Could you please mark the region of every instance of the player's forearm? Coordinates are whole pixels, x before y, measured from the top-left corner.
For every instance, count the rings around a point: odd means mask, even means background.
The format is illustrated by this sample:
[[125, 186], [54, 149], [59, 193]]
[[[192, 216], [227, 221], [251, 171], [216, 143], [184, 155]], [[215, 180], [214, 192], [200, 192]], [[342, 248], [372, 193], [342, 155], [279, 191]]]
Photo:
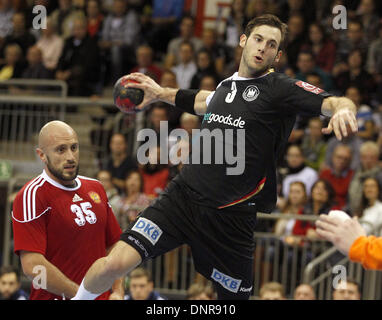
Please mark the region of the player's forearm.
[[[207, 108], [206, 99], [211, 92], [212, 91], [200, 90], [196, 95], [194, 100], [193, 109], [195, 114], [201, 115], [205, 113]], [[176, 105], [176, 96], [178, 92], [181, 89], [167, 88], [163, 88], [158, 92], [157, 99], [159, 100], [173, 105], [186, 110], [182, 105]]]
[[67, 299], [71, 298], [75, 295], [77, 291], [79, 286], [74, 282], [68, 278], [55, 266], [47, 260], [46, 260], [44, 256], [38, 253], [22, 252], [21, 259], [23, 270], [26, 275], [30, 280], [34, 281], [35, 285], [41, 286], [41, 289], [47, 290], [49, 292], [60, 296], [64, 295]]
[[355, 114], [356, 114], [357, 110], [355, 104], [349, 98], [345, 97], [333, 97], [333, 96], [324, 99], [321, 109], [323, 114], [329, 116], [331, 116], [342, 109], [348, 109]]

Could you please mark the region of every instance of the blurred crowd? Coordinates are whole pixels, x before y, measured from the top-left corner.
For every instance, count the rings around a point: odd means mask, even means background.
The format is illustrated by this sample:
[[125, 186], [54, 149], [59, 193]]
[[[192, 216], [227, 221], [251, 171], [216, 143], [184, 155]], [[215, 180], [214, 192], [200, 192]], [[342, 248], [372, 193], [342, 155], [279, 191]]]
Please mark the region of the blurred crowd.
[[[67, 81], [70, 96], [99, 96], [120, 77], [131, 72], [146, 73], [164, 87], [214, 90], [219, 82], [237, 71], [242, 52], [238, 42], [247, 22], [254, 17], [266, 13], [277, 14], [288, 26], [289, 31], [281, 61], [274, 66], [275, 70], [323, 89], [334, 95], [344, 95], [353, 101], [357, 107], [358, 133], [339, 141], [332, 135], [323, 135], [321, 131], [329, 122], [325, 117], [310, 118], [303, 116], [298, 117], [287, 147], [278, 164], [278, 200], [275, 212], [311, 215], [317, 215], [338, 208], [361, 218], [369, 233], [381, 232], [382, 226], [382, 3], [371, 0], [324, 0], [320, 1], [286, 0], [232, 0], [223, 28], [205, 27], [197, 32], [197, 19], [186, 10], [186, 0], [46, 0], [22, 1], [0, 0], [0, 81], [15, 78], [38, 79], [55, 79]], [[110, 202], [123, 229], [164, 190], [167, 184], [181, 169], [182, 164], [159, 164], [154, 155], [146, 165], [139, 164], [130, 153], [126, 136], [117, 132], [110, 137], [108, 157], [99, 160], [98, 178], [106, 189]], [[189, 140], [182, 141], [179, 150], [188, 149], [192, 140], [192, 129], [199, 128], [200, 118], [177, 110], [163, 103], [155, 103], [145, 115], [146, 126], [159, 134], [161, 121], [168, 121], [169, 129], [184, 128], [189, 134]], [[292, 219], [280, 219], [274, 223], [259, 224], [258, 231], [274, 232], [285, 244], [303, 246], [305, 238], [318, 239], [314, 224]], [[35, 16], [31, 8], [36, 5], [43, 5], [48, 9], [47, 29], [33, 29], [32, 23]], [[346, 29], [333, 28], [333, 7], [343, 5], [346, 9]], [[170, 145], [177, 143], [170, 134], [167, 138]], [[170, 268], [168, 276], [173, 278], [176, 270]], [[159, 146], [152, 154], [157, 156], [161, 151]], [[168, 256], [169, 261], [177, 257]]]

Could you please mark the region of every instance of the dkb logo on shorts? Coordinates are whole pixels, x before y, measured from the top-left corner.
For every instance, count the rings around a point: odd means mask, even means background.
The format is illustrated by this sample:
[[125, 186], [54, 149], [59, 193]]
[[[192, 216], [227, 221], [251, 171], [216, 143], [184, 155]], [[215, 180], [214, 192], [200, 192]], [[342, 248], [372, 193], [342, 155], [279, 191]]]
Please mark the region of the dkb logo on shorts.
[[134, 225], [131, 231], [135, 231], [139, 233], [149, 240], [154, 246], [156, 243], [159, 239], [163, 232], [162, 231], [156, 224], [146, 218], [140, 217]]
[[237, 293], [239, 288], [242, 281], [243, 280], [235, 279], [213, 268], [213, 271], [211, 277], [214, 280], [219, 283], [226, 289], [232, 292]]

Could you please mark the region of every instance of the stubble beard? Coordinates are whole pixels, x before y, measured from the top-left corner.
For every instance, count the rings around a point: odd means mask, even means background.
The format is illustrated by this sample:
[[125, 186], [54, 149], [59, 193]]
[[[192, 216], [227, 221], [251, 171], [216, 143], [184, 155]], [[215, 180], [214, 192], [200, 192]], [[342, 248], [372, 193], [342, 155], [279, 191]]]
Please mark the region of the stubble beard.
[[50, 173], [59, 180], [67, 182], [73, 181], [73, 185], [75, 183], [74, 180], [78, 176], [79, 170], [79, 165], [77, 165], [76, 169], [72, 176], [65, 176], [63, 172], [63, 170], [60, 170], [53, 167], [49, 158], [48, 156], [47, 159], [47, 164], [46, 162], [47, 168], [48, 168]]

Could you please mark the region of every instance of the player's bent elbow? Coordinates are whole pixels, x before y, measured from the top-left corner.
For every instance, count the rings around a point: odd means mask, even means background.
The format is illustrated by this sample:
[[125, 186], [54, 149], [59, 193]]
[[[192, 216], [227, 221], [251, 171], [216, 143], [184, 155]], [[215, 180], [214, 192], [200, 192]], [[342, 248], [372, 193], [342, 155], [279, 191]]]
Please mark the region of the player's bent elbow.
[[25, 275], [30, 279], [34, 278], [36, 275], [36, 266], [40, 266], [43, 264], [42, 261], [44, 258], [40, 253], [21, 251], [20, 256], [21, 266], [22, 264], [22, 269]]

